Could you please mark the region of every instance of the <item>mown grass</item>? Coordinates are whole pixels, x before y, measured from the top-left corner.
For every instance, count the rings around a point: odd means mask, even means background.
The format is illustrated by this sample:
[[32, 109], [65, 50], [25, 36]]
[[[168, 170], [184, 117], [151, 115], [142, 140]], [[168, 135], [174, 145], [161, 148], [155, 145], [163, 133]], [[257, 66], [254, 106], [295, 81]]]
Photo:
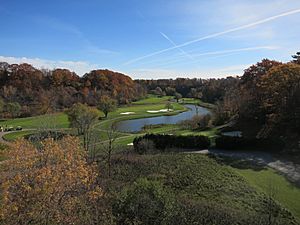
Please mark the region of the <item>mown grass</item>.
[[180, 102], [183, 104], [199, 104], [201, 101], [199, 99], [191, 98], [184, 98], [180, 99]]
[[244, 169], [239, 169], [235, 168], [236, 171], [247, 179], [247, 181], [258, 189], [265, 193], [270, 192], [270, 188], [274, 190], [274, 198], [281, 204], [292, 212], [297, 218], [300, 224], [300, 188], [299, 188], [292, 184], [282, 176], [278, 174], [274, 170], [270, 168], [266, 168], [262, 170]]
[[63, 113], [48, 114], [39, 116], [23, 118], [19, 118], [6, 120], [0, 122], [0, 126], [11, 126], [15, 127], [20, 126], [23, 128], [27, 129], [42, 128], [66, 128], [69, 126], [69, 122], [66, 114], [62, 112]]
[[34, 134], [36, 132], [32, 130], [25, 130], [27, 131], [22, 131], [9, 133], [4, 135], [3, 138], [4, 140], [9, 141], [13, 141], [19, 138], [21, 138], [25, 136], [30, 134]]
[[154, 95], [148, 95], [147, 98], [143, 99], [140, 100], [132, 103], [133, 105], [137, 105], [152, 104], [156, 104], [165, 102], [166, 103], [169, 99], [173, 99], [175, 97], [171, 96], [165, 96], [161, 97]]

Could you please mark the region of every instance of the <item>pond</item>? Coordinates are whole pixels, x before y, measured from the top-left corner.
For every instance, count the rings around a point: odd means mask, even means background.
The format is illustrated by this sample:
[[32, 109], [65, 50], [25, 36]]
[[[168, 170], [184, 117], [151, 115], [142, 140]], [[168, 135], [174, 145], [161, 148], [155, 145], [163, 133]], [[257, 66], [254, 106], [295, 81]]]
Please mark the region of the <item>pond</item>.
[[122, 132], [137, 132], [141, 131], [144, 126], [147, 125], [169, 124], [175, 124], [183, 120], [190, 119], [195, 115], [196, 115], [198, 111], [198, 115], [203, 115], [211, 113], [208, 109], [203, 107], [190, 104], [186, 104], [185, 107], [186, 107], [190, 110], [177, 114], [177, 115], [166, 116], [162, 116], [146, 118], [127, 120], [121, 121], [117, 123], [117, 129]]
[[226, 136], [237, 137], [242, 137], [242, 132], [240, 131], [231, 131], [227, 132], [223, 132], [222, 135]]

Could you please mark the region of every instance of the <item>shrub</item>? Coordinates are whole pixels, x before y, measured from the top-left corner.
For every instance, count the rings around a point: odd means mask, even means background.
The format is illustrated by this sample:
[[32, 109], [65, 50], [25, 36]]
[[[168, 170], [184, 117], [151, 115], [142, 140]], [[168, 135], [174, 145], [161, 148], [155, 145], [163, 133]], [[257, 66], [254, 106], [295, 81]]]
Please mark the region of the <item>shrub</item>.
[[144, 154], [148, 152], [148, 153], [154, 151], [154, 142], [151, 140], [146, 139], [142, 139], [139, 143], [139, 144], [135, 146], [135, 148], [136, 152], [140, 154]]
[[24, 138], [30, 141], [31, 142], [39, 142], [49, 138], [53, 138], [55, 140], [61, 140], [66, 134], [63, 133], [59, 131], [43, 131], [38, 133], [25, 135]]
[[[268, 220], [268, 215], [255, 212], [251, 213], [236, 209], [227, 207], [223, 205], [216, 203], [212, 201], [208, 202], [189, 200], [178, 201], [176, 208], [167, 224], [178, 225], [184, 224], [203, 225], [216, 225], [214, 224], [223, 225], [267, 225], [271, 223]], [[278, 219], [276, 224], [281, 225], [286, 224], [286, 221]]]
[[208, 137], [204, 136], [191, 136], [193, 135], [185, 136], [168, 135], [154, 134], [147, 134], [141, 137], [136, 137], [133, 142], [135, 151], [140, 154], [149, 153], [148, 149], [145, 146], [145, 140], [150, 141], [152, 141], [153, 144], [156, 149], [163, 151], [170, 148], [190, 149], [194, 148], [203, 149], [210, 147], [210, 141]]
[[159, 182], [155, 181], [150, 181], [144, 178], [134, 183], [133, 187], [129, 189], [125, 189], [117, 200], [113, 206], [113, 214], [117, 220], [117, 224], [149, 224], [156, 225], [163, 224], [169, 217], [172, 208], [173, 202], [172, 198]]
[[206, 129], [210, 126], [211, 120], [211, 115], [209, 114], [205, 114], [207, 115], [196, 115], [194, 116], [190, 119], [181, 121], [179, 124], [183, 129], [189, 129], [193, 130], [202, 129], [200, 130]]
[[216, 137], [215, 143], [216, 141], [216, 147], [222, 149], [226, 149], [235, 150], [240, 149], [242, 150], [252, 148], [256, 148], [254, 149], [260, 148], [264, 148], [264, 150], [275, 151], [279, 151], [283, 149], [284, 147], [284, 142], [279, 139], [267, 139], [249, 138], [237, 137], [225, 136], [221, 136], [217, 138]]

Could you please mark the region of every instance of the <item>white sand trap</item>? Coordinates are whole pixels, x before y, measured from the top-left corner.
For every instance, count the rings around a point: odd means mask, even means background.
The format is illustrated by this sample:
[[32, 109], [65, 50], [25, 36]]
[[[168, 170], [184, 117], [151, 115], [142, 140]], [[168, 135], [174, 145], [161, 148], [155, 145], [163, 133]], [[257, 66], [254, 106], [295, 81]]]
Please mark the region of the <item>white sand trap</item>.
[[159, 110], [149, 110], [146, 112], [151, 113], [159, 113]]
[[135, 112], [124, 112], [119, 114], [123, 115], [126, 115], [135, 114]]
[[130, 144], [126, 144], [129, 146], [133, 146], [133, 143], [128, 143]]
[[167, 110], [169, 109], [162, 109], [158, 111], [161, 112], [169, 112], [174, 110], [171, 109]]
[[170, 109], [169, 110], [167, 109], [161, 109], [159, 110], [149, 110], [146, 112], [151, 113], [155, 113], [166, 112], [170, 112], [174, 110]]

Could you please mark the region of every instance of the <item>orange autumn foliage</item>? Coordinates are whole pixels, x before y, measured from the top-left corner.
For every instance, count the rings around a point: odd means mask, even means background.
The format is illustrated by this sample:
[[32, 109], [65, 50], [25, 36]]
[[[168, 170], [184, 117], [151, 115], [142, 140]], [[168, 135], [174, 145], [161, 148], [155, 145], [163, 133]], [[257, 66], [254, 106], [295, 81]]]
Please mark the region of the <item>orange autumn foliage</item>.
[[94, 166], [87, 163], [86, 158], [85, 151], [80, 148], [80, 144], [78, 139], [71, 137], [67, 137], [58, 142], [51, 139], [46, 140], [37, 148], [27, 141], [23, 140], [17, 141], [9, 152], [9, 159], [4, 162], [1, 172], [1, 197], [0, 224], [91, 224], [92, 206], [103, 196], [102, 189], [96, 184], [97, 174]]

